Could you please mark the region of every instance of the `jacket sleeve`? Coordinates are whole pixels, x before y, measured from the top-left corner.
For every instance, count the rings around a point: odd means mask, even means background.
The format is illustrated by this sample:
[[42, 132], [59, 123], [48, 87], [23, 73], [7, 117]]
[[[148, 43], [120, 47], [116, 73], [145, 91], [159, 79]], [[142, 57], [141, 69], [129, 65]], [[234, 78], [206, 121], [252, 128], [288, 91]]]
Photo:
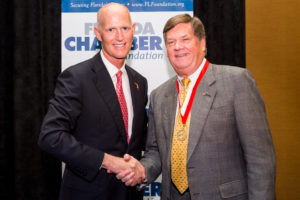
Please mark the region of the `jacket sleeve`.
[[275, 153], [269, 126], [267, 121], [264, 103], [260, 95], [254, 80], [252, 76], [248, 70], [244, 70], [239, 75], [238, 79], [238, 84], [235, 84], [234, 110], [240, 139], [247, 168], [248, 190], [249, 200], [275, 200], [275, 180], [276, 168]]
[[153, 104], [154, 98], [153, 92], [150, 97], [149, 113], [148, 124], [147, 140], [146, 145], [146, 150], [142, 159], [141, 160], [142, 165], [145, 167], [146, 171], [146, 175], [147, 183], [150, 183], [156, 180], [156, 178], [160, 175], [161, 171], [161, 161], [157, 143], [155, 129], [156, 131], [155, 124], [155, 120], [153, 110], [154, 110], [153, 106], [156, 104], [154, 102]]
[[72, 132], [76, 126], [76, 122], [81, 113], [82, 105], [82, 90], [79, 76], [78, 75], [67, 69], [58, 77], [56, 88], [54, 94], [54, 98], [50, 100], [48, 111], [43, 121], [40, 134], [38, 141], [40, 148], [60, 160], [64, 162], [76, 173], [86, 179], [89, 180], [93, 179], [97, 174], [103, 160], [104, 153], [96, 149], [82, 143], [75, 138]]

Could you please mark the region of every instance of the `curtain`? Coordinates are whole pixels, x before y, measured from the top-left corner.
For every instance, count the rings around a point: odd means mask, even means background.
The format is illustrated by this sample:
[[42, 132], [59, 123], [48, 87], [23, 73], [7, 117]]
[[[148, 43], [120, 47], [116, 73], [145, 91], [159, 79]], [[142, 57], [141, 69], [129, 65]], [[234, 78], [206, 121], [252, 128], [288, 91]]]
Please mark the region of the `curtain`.
[[208, 52], [206, 56], [210, 62], [217, 64], [223, 64], [237, 66], [241, 67], [245, 67], [245, 0], [194, 0], [194, 15], [200, 18], [203, 23], [206, 29], [207, 40], [206, 44]]
[[60, 41], [61, 30], [60, 26], [61, 10], [61, 2], [57, 1], [45, 0], [41, 1], [35, 0], [19, 1], [2, 0], [0, 8], [1, 18], [1, 45], [0, 106], [1, 110], [0, 119], [0, 151], [0, 186], [1, 190], [0, 195], [0, 199], [41, 199], [45, 200], [50, 199], [57, 199], [60, 185], [61, 171], [61, 163], [42, 152], [37, 145], [37, 140], [39, 135], [41, 123], [47, 109], [47, 103], [53, 92], [56, 78], [59, 73], [61, 68]]
[[13, 140], [12, 136], [13, 126], [13, 111], [12, 102], [13, 98], [12, 93], [13, 88], [12, 87], [12, 71], [11, 69], [13, 61], [11, 57], [13, 53], [12, 42], [12, 38], [13, 33], [12, 29], [7, 28], [12, 22], [13, 15], [12, 12], [13, 11], [12, 4], [9, 0], [5, 0], [0, 2], [0, 37], [0, 46], [1, 44], [0, 50], [1, 54], [0, 65], [0, 185], [0, 199], [14, 199], [14, 194], [11, 189], [14, 183], [14, 160], [11, 156], [14, 150], [13, 147]]

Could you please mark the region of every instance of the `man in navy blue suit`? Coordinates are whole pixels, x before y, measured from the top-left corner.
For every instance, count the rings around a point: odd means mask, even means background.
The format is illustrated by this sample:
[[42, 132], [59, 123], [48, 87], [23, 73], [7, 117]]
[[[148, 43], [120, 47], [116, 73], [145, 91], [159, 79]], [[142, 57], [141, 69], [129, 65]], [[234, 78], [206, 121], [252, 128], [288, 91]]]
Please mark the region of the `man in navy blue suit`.
[[138, 162], [123, 161], [122, 156], [127, 153], [131, 155], [136, 159], [140, 159], [145, 140], [147, 119], [145, 109], [147, 102], [147, 80], [134, 70], [125, 64], [125, 58], [130, 50], [135, 29], [135, 24], [133, 24], [128, 10], [125, 6], [115, 3], [110, 3], [101, 8], [97, 14], [98, 25], [94, 29], [96, 37], [102, 43], [102, 50], [90, 59], [70, 67], [60, 74], [57, 81], [54, 98], [50, 100], [48, 111], [43, 122], [38, 143], [40, 148], [67, 164], [65, 169], [61, 186], [60, 199], [87, 200], [91, 199], [112, 200], [133, 200], [142, 199], [142, 193], [129, 186], [125, 186], [114, 174], [126, 169], [137, 170], [141, 167]]

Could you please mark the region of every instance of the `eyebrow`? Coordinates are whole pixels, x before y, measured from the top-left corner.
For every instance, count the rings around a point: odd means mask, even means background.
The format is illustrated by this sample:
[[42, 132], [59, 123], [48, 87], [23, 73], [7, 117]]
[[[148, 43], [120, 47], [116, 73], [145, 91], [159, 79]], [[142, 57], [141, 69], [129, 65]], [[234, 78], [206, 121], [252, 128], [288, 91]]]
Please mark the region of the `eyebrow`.
[[[187, 34], [184, 35], [179, 37], [180, 38], [185, 38], [190, 36]], [[167, 38], [167, 41], [172, 40], [174, 40], [174, 38]]]
[[181, 37], [181, 38], [190, 37], [188, 36], [190, 35], [186, 34], [182, 36]]

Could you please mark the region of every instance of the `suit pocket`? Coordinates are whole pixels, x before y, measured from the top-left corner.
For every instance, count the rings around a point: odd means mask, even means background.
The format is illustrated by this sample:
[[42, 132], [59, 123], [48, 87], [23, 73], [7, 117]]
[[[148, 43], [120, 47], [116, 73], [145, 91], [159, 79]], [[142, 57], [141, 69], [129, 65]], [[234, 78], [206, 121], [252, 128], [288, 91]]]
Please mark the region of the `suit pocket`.
[[226, 183], [219, 185], [219, 187], [220, 193], [222, 198], [229, 198], [237, 196], [243, 194], [247, 193], [247, 185], [244, 180], [237, 180], [235, 181], [234, 181]]

